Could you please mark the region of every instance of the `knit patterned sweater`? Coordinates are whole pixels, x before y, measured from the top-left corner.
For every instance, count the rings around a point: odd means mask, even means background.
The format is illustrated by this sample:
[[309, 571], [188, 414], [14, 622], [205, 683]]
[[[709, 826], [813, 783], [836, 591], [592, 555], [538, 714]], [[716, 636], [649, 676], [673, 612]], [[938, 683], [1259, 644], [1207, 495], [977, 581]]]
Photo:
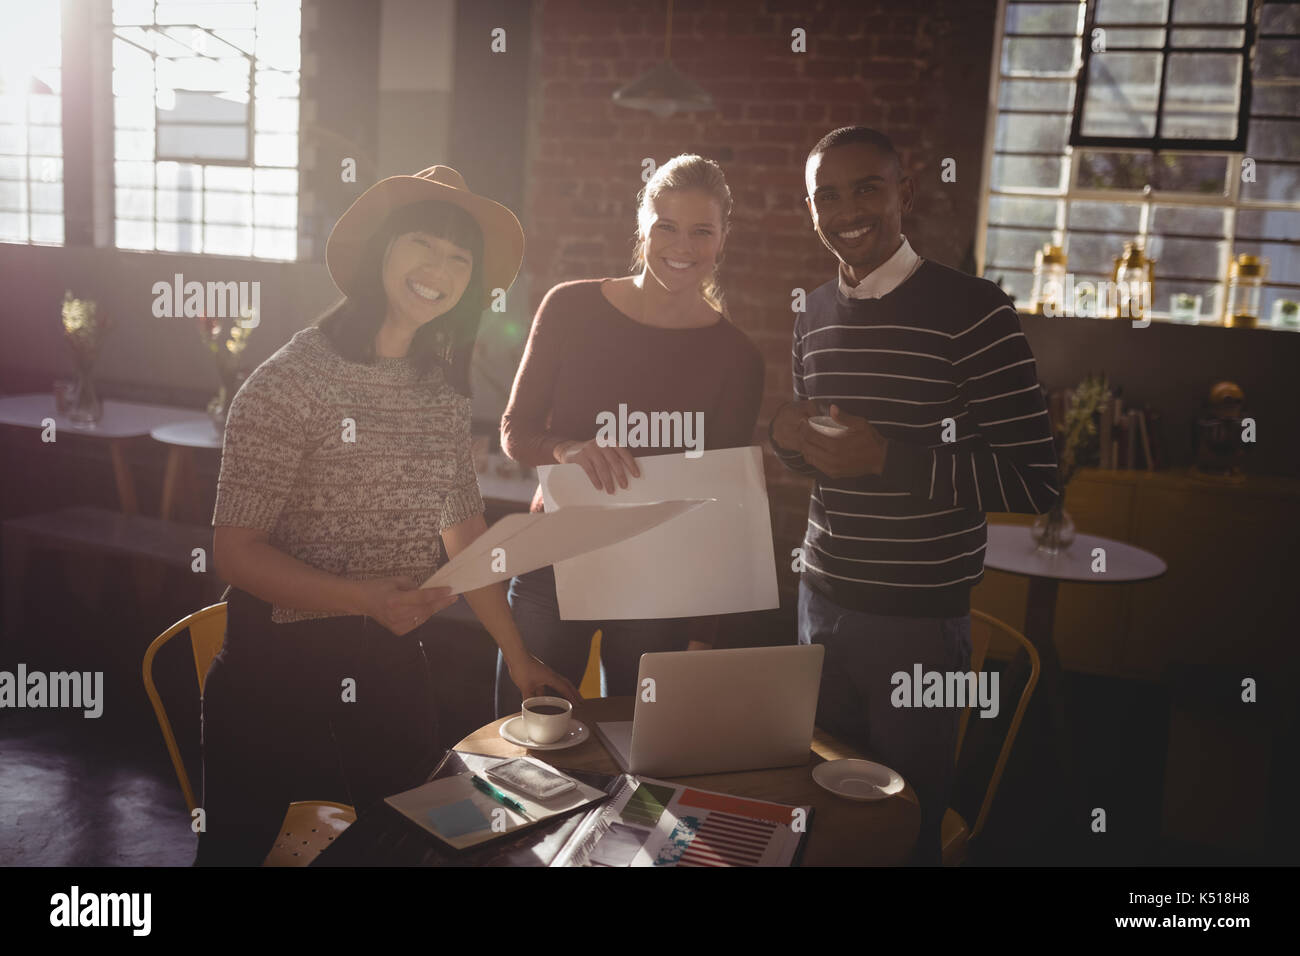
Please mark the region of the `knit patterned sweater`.
[[[343, 359], [318, 327], [302, 329], [248, 377], [233, 399], [225, 432], [213, 524], [265, 530], [274, 546], [315, 568], [356, 581], [405, 574], [421, 583], [444, 562], [439, 532], [484, 511], [470, 451], [471, 402], [451, 388], [438, 368], [421, 379], [409, 358], [379, 358], [369, 365]], [[273, 606], [272, 622], [282, 623], [335, 616], [330, 612]]]

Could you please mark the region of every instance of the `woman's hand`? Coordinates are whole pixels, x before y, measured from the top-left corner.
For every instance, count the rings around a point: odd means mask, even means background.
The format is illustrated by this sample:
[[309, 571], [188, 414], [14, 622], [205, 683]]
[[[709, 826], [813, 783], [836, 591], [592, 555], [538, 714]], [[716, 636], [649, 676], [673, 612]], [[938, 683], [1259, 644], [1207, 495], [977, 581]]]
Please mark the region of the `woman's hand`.
[[712, 650], [714, 646], [697, 640], [690, 640], [686, 648], [688, 651], [707, 650]]
[[420, 589], [415, 581], [404, 576], [355, 581], [360, 596], [358, 606], [359, 613], [376, 620], [396, 635], [406, 634], [424, 623], [429, 617], [454, 603], [459, 595], [450, 595], [450, 589], [445, 587]]
[[615, 446], [602, 446], [593, 439], [584, 442], [573, 440], [556, 444], [553, 455], [558, 463], [576, 463], [582, 466], [596, 490], [604, 489], [609, 495], [614, 493], [616, 484], [624, 489], [628, 487], [628, 474], [640, 478], [640, 472], [634, 456], [626, 448]]
[[506, 662], [511, 680], [519, 689], [523, 699], [538, 696], [547, 696], [547, 687], [554, 689], [561, 696], [573, 703], [580, 702], [583, 698], [576, 688], [566, 679], [535, 657], [530, 655], [524, 658]]

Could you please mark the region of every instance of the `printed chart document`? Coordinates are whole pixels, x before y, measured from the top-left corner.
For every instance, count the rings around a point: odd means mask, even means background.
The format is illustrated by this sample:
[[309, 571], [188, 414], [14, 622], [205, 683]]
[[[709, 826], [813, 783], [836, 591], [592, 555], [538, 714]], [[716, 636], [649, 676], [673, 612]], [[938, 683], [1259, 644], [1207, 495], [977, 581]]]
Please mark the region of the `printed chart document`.
[[779, 600], [769, 511], [759, 447], [710, 450], [695, 458], [672, 454], [637, 458], [641, 474], [611, 496], [595, 488], [577, 463], [538, 467], [547, 516], [614, 500], [629, 503], [704, 500], [697, 510], [665, 522], [633, 538], [555, 562], [557, 597], [562, 620], [664, 619], [777, 608]]
[[562, 513], [513, 514], [504, 517], [426, 580], [420, 587], [450, 587], [452, 595], [472, 590], [569, 558], [625, 540], [687, 513], [708, 503], [698, 500], [604, 502], [567, 509]]
[[810, 822], [811, 807], [797, 807], [700, 790], [645, 777], [626, 775], [607, 802], [590, 812], [551, 865], [562, 866], [791, 866]]

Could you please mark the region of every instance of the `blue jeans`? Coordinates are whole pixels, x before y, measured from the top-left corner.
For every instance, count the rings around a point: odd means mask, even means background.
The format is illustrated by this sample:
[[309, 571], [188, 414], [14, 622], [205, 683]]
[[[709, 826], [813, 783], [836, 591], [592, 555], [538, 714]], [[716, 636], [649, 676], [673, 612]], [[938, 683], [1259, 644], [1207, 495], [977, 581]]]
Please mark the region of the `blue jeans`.
[[[689, 639], [687, 624], [693, 619], [589, 621], [564, 621], [560, 619], [553, 568], [548, 566], [512, 579], [508, 596], [514, 619], [527, 648], [531, 653], [577, 686], [582, 679], [590, 653], [591, 638], [597, 629], [601, 629], [602, 692], [608, 696], [632, 696], [635, 692], [640, 658], [643, 653], [685, 650]], [[502, 655], [498, 653], [496, 685], [496, 713], [498, 718], [520, 711], [521, 693], [511, 680]]]
[[971, 652], [970, 617], [920, 618], [873, 615], [840, 607], [801, 581], [798, 600], [799, 644], [822, 643], [825, 653], [817, 711], [817, 725], [900, 773], [916, 792], [923, 812], [913, 863], [937, 866], [941, 861], [941, 826], [953, 786], [956, 739], [961, 710], [954, 707], [896, 707], [891, 703], [892, 675], [900, 671], [912, 678], [914, 665], [920, 664], [923, 672], [969, 671]]

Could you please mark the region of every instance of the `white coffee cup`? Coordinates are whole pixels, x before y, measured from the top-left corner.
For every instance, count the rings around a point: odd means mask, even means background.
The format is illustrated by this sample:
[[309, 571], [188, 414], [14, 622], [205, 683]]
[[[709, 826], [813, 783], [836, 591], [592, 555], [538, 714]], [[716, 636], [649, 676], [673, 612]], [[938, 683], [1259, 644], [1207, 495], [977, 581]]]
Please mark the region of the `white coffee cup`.
[[[531, 742], [541, 744], [555, 743], [570, 732], [572, 721], [572, 703], [563, 698], [551, 696], [530, 697], [522, 702], [522, 713], [525, 732]], [[558, 707], [559, 713], [539, 713], [537, 708], [549, 709]]]
[[834, 438], [848, 430], [846, 426], [836, 421], [831, 415], [819, 415], [808, 418], [808, 425], [821, 434]]

